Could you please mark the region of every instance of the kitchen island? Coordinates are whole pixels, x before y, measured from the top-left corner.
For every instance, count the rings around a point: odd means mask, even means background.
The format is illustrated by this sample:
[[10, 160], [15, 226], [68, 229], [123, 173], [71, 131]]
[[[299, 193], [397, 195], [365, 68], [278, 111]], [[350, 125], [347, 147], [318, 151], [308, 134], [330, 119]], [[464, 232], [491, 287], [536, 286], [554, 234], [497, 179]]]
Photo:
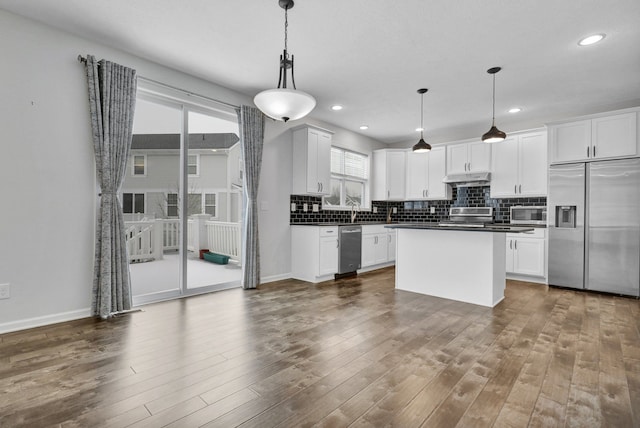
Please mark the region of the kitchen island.
[[497, 305], [504, 297], [505, 281], [506, 233], [522, 233], [532, 231], [531, 227], [487, 226], [479, 228], [471, 227], [443, 226], [435, 224], [398, 224], [386, 226], [397, 230], [396, 263], [396, 289], [408, 291], [490, 307]]

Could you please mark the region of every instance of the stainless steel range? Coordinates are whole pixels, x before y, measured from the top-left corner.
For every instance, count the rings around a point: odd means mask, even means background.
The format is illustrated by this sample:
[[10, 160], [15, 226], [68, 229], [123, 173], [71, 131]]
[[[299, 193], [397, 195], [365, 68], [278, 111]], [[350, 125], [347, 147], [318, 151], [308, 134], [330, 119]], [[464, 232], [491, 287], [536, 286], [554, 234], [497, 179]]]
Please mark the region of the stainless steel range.
[[484, 227], [493, 222], [493, 207], [452, 207], [449, 211], [449, 219], [439, 223], [440, 226], [455, 227]]

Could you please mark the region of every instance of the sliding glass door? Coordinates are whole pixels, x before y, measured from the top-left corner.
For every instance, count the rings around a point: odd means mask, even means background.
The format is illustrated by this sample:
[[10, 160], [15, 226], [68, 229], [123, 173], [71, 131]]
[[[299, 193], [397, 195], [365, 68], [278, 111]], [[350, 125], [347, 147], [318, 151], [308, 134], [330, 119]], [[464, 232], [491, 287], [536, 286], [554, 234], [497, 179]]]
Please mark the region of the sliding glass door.
[[239, 252], [240, 223], [238, 209], [232, 209], [230, 204], [239, 200], [231, 196], [240, 192], [242, 184], [238, 127], [234, 112], [217, 110], [200, 105], [191, 104], [157, 94], [141, 91], [138, 96], [134, 125], [134, 133], [127, 175], [120, 193], [127, 227], [127, 236], [134, 305], [239, 286], [241, 275]]

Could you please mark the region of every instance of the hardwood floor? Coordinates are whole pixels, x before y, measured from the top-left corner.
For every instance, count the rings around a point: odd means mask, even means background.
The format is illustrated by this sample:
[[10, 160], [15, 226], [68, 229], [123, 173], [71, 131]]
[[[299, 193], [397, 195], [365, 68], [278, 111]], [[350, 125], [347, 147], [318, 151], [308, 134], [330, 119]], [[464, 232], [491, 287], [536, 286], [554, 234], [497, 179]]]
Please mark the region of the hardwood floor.
[[529, 283], [509, 282], [505, 300], [493, 309], [394, 290], [394, 270], [390, 268], [353, 278], [316, 285], [290, 280], [264, 285], [259, 290], [243, 291], [238, 289], [146, 306], [141, 311], [106, 321], [82, 320], [0, 336], [0, 427], [161, 427], [258, 427], [353, 426], [442, 427], [523, 426], [640, 427], [640, 303], [634, 299], [557, 289]]

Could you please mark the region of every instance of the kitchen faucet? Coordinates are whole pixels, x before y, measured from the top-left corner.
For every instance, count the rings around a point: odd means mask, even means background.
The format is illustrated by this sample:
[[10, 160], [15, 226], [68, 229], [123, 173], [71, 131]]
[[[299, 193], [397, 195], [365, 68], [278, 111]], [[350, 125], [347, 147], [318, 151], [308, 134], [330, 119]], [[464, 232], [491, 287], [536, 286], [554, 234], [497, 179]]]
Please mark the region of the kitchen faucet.
[[392, 222], [391, 221], [392, 208], [388, 207], [387, 210], [387, 217], [386, 221], [388, 224]]
[[359, 210], [359, 205], [357, 204], [352, 204], [351, 207], [351, 223], [354, 223], [357, 215], [357, 213]]

